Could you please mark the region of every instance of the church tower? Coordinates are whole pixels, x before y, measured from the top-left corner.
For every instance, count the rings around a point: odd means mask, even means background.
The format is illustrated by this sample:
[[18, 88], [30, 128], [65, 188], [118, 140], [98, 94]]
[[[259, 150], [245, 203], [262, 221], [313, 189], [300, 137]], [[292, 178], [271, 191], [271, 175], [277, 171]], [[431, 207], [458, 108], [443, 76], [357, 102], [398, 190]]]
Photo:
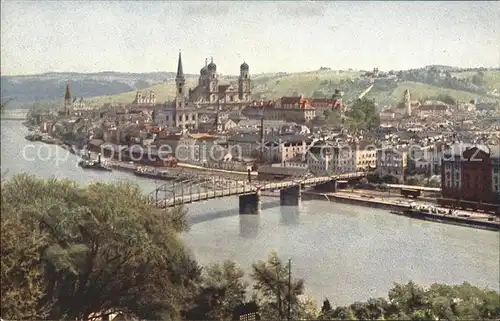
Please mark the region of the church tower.
[[247, 63], [243, 62], [244, 63], [240, 65], [240, 75], [238, 81], [238, 87], [239, 97], [240, 101], [250, 101], [251, 99], [250, 82], [249, 67]]
[[181, 52], [179, 51], [178, 63], [177, 74], [175, 79], [176, 85], [176, 109], [183, 109], [185, 106], [185, 76], [184, 76], [182, 63]]
[[405, 113], [407, 116], [411, 116], [412, 112], [411, 105], [411, 100], [410, 93], [408, 89], [406, 89], [404, 93], [404, 99]]
[[67, 116], [71, 115], [72, 105], [73, 104], [72, 100], [69, 85], [66, 86], [64, 101], [64, 111]]
[[208, 77], [208, 82], [209, 86], [208, 90], [209, 94], [209, 99], [210, 103], [214, 103], [218, 101], [218, 86], [217, 69], [216, 71], [217, 66], [216, 65], [213, 61], [213, 57], [212, 57], [210, 62], [207, 67], [208, 71], [207, 75]]
[[205, 59], [205, 63], [204, 67], [200, 70], [200, 75], [198, 84], [200, 87], [203, 86], [207, 86], [208, 84], [207, 80], [208, 68], [208, 63], [207, 59]]

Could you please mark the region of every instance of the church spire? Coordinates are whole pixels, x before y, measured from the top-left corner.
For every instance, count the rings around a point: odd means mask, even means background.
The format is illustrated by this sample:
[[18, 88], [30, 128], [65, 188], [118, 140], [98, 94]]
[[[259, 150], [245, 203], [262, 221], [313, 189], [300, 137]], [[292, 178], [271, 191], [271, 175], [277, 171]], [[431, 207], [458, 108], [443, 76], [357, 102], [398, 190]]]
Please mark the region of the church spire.
[[71, 97], [69, 85], [66, 86], [65, 95], [65, 100], [71, 100]]
[[178, 64], [177, 71], [177, 78], [184, 78], [183, 68], [182, 64], [181, 51], [179, 50]]

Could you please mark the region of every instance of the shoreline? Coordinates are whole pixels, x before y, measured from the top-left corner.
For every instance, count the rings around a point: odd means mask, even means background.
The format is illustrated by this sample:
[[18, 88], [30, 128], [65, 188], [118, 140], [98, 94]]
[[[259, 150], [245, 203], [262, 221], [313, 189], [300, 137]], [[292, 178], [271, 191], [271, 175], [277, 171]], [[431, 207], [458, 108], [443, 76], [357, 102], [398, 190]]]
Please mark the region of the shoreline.
[[[383, 209], [389, 211], [389, 214], [403, 216], [421, 220], [454, 225], [485, 230], [500, 232], [500, 222], [468, 218], [450, 215], [437, 214], [417, 211], [409, 212], [410, 206], [406, 204], [399, 204], [370, 197], [364, 197], [358, 198], [356, 197], [331, 193], [321, 193], [306, 191], [302, 191], [302, 200], [307, 201], [314, 200], [335, 202], [359, 206]], [[197, 166], [185, 166], [181, 166], [164, 168], [168, 170], [176, 169], [173, 171], [180, 172], [186, 170], [193, 173], [200, 172], [223, 172], [235, 175], [248, 175], [248, 173], [220, 170], [208, 168], [204, 168]], [[112, 160], [108, 160], [110, 167], [116, 170], [125, 172], [134, 173], [139, 165], [124, 162], [120, 162]], [[279, 197], [279, 193], [269, 192], [263, 192], [261, 196], [272, 197]], [[153, 177], [148, 179], [154, 180]]]
[[[405, 211], [410, 210], [410, 206], [405, 204], [397, 204], [380, 200], [370, 199], [362, 199], [341, 195], [336, 195], [332, 193], [320, 193], [303, 191], [302, 194], [302, 201], [312, 201], [310, 200], [333, 202], [358, 206], [383, 209], [389, 211], [389, 214], [403, 216], [415, 219], [439, 223], [459, 226], [497, 232], [500, 232], [500, 222], [489, 221], [487, 220], [474, 219], [463, 217], [415, 211], [410, 213]], [[262, 192], [261, 196], [270, 197], [279, 197], [279, 193], [271, 192]]]
[[311, 200], [322, 200], [331, 202], [335, 202], [353, 205], [383, 209], [390, 211], [390, 214], [439, 223], [449, 224], [454, 225], [485, 230], [499, 232], [500, 230], [500, 222], [490, 221], [457, 216], [431, 213], [418, 211], [406, 212], [406, 211], [410, 210], [410, 206], [405, 204], [397, 204], [380, 200], [370, 199], [361, 199], [347, 196], [330, 194], [325, 194], [310, 192], [303, 192], [304, 201]]

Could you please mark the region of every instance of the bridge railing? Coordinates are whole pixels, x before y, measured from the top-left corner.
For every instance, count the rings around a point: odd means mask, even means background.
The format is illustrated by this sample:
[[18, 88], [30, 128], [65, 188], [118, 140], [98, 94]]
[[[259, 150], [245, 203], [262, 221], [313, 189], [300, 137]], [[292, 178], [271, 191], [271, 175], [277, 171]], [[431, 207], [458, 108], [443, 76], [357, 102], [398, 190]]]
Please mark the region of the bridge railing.
[[[244, 180], [234, 180], [216, 176], [212, 176], [212, 179], [205, 176], [187, 179], [184, 177], [179, 178], [171, 183], [167, 183], [162, 185], [149, 194], [148, 201], [152, 204], [163, 207], [186, 203], [219, 197], [242, 194], [253, 192], [260, 190], [271, 190], [282, 189], [298, 185], [312, 185], [342, 178], [362, 177], [366, 175], [365, 171], [350, 173], [338, 174], [330, 176], [303, 178], [303, 177], [278, 182], [274, 181], [258, 181], [251, 183]], [[202, 191], [199, 184], [207, 184], [206, 190]], [[159, 199], [160, 194], [164, 194], [163, 198]], [[193, 186], [197, 189], [193, 193]]]

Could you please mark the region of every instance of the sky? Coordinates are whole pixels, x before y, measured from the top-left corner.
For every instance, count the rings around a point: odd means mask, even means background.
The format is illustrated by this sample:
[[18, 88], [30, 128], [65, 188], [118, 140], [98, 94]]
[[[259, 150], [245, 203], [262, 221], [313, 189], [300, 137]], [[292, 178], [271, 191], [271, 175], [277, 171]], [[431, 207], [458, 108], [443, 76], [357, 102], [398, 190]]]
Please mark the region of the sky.
[[393, 70], [417, 68], [432, 64], [447, 65], [462, 67], [500, 67], [500, 2], [452, 2], [356, 1], [352, 2], [282, 1], [220, 1], [216, 2], [172, 1], [23, 1], [1, 0], [1, 75], [35, 74], [49, 72], [98, 72], [102, 71], [137, 72], [176, 71], [178, 52], [182, 51], [184, 73], [198, 74], [206, 58], [213, 57], [221, 74], [238, 74], [240, 64], [244, 61], [249, 64], [251, 73], [308, 71], [321, 68], [370, 70], [377, 66], [380, 70]]

